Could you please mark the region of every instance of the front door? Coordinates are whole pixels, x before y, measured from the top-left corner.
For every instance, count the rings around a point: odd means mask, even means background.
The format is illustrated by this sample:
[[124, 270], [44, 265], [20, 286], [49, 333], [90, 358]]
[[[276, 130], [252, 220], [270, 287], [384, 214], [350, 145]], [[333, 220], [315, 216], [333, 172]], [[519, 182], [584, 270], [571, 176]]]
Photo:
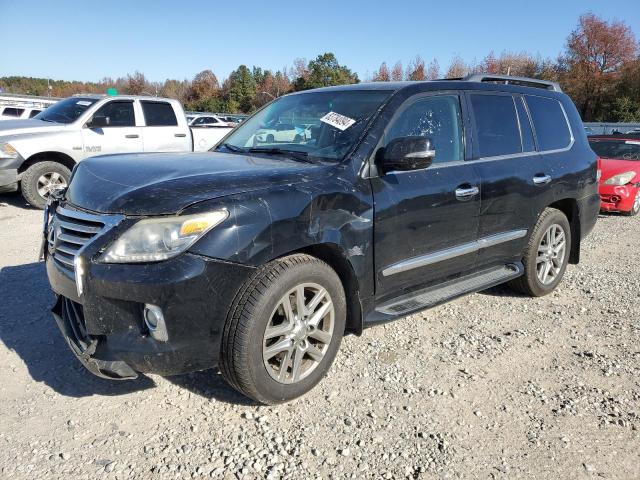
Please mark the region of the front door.
[[476, 244], [480, 205], [480, 180], [473, 163], [465, 161], [464, 125], [460, 97], [454, 93], [422, 94], [408, 99], [395, 114], [378, 147], [383, 148], [393, 139], [406, 136], [425, 136], [430, 138], [436, 153], [433, 164], [428, 169], [402, 172], [385, 172], [371, 180], [374, 194], [375, 210], [374, 242], [375, 246], [376, 294], [378, 298], [393, 297], [408, 288], [437, 283], [472, 270], [476, 259]]
[[121, 153], [142, 152], [143, 148], [141, 128], [136, 126], [136, 122], [134, 110], [134, 104], [132, 100], [116, 100], [105, 103], [92, 117], [101, 116], [107, 118], [108, 126], [94, 128], [86, 127], [82, 129], [83, 148], [86, 156], [90, 156]]

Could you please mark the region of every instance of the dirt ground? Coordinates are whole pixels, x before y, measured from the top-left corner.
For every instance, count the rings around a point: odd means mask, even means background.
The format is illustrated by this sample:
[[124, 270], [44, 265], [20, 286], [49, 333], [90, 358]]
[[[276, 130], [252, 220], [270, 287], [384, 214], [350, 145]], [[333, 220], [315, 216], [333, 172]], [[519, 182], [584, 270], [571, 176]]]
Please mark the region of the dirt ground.
[[86, 372], [68, 349], [48, 312], [54, 298], [48, 288], [42, 263], [37, 262], [42, 212], [27, 208], [18, 195], [0, 195], [0, 473], [1, 479], [100, 478], [477, 478], [640, 478], [640, 317], [636, 308], [640, 297], [640, 217], [603, 216], [584, 245], [581, 265], [570, 267], [558, 292], [541, 299], [525, 298], [501, 286], [387, 325], [367, 330], [361, 337], [348, 336], [328, 377], [308, 395], [284, 406], [256, 407], [230, 389], [216, 371], [169, 378], [151, 376], [128, 382], [103, 381]]

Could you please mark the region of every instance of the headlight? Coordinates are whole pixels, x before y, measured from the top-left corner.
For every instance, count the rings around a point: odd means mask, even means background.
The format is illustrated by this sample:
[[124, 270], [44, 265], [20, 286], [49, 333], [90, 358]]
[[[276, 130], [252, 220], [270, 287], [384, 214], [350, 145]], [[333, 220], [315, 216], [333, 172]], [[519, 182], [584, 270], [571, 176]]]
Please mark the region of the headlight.
[[18, 153], [17, 150], [8, 143], [0, 143], [0, 158], [8, 158], [13, 159], [18, 157]]
[[603, 183], [606, 185], [610, 185], [621, 186], [626, 184], [630, 182], [636, 176], [636, 172], [632, 171], [628, 171], [614, 176], [610, 178]]
[[229, 214], [225, 209], [202, 214], [188, 215], [173, 217], [144, 219], [139, 221], [127, 230], [107, 248], [100, 260], [107, 263], [128, 263], [161, 261], [175, 256], [185, 251], [207, 232], [225, 220]]

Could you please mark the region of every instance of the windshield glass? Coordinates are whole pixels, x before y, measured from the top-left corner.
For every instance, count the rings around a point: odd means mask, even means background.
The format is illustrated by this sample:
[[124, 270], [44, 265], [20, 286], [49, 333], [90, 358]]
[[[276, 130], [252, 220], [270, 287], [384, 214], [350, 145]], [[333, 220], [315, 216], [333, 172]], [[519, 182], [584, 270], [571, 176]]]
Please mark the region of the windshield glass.
[[590, 145], [593, 151], [601, 158], [625, 160], [637, 161], [640, 160], [640, 140], [590, 140]]
[[245, 121], [227, 138], [225, 144], [217, 148], [235, 151], [260, 151], [265, 153], [292, 152], [310, 157], [332, 160], [342, 160], [356, 143], [365, 127], [381, 105], [393, 92], [388, 90], [382, 91], [349, 90], [345, 91], [311, 92], [292, 95], [279, 98]]
[[52, 122], [68, 124], [73, 122], [92, 105], [98, 101], [98, 99], [92, 98], [74, 97], [70, 97], [54, 104], [34, 117], [36, 119]]

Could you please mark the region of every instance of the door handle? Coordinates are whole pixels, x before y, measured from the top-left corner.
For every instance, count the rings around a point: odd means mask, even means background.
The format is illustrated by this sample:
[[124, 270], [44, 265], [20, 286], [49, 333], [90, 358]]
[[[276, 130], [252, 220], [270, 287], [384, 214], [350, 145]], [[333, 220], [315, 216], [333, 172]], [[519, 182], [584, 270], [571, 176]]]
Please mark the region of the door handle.
[[183, 137], [186, 137], [186, 134], [184, 133], [178, 133], [173, 136], [181, 138]]
[[460, 200], [466, 200], [479, 194], [479, 188], [475, 186], [464, 188], [460, 187], [455, 190], [455, 192], [456, 198]]
[[533, 179], [533, 183], [536, 185], [544, 185], [550, 183], [552, 179], [551, 176], [547, 175], [535, 175]]
[[124, 136], [126, 137], [124, 138], [131, 139], [139, 138], [139, 135], [135, 134], [129, 134]]

